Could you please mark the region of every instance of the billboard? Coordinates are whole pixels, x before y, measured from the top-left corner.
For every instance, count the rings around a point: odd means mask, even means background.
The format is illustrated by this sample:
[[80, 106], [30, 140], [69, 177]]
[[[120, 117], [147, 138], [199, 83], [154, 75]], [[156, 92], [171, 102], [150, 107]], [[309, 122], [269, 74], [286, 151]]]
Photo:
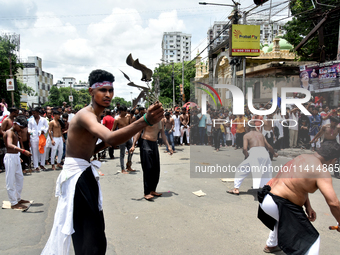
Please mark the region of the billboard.
[[313, 92], [317, 93], [331, 91], [340, 90], [339, 84], [340, 70], [340, 61], [332, 61], [330, 62], [320, 63], [309, 65], [300, 66], [300, 77], [301, 87]]
[[232, 39], [231, 40], [230, 55], [233, 56], [259, 56], [260, 54], [260, 26], [258, 25], [243, 25], [233, 24], [231, 28], [231, 32], [230, 34]]

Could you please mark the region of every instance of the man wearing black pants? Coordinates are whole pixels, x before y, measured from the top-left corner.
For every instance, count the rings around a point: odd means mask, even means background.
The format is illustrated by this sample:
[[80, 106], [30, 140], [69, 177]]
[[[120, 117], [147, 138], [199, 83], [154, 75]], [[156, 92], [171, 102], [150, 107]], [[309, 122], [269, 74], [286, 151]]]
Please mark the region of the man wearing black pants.
[[[168, 142], [165, 134], [164, 129], [163, 123], [162, 121], [154, 125], [150, 125], [145, 128], [142, 137], [142, 141], [140, 149], [140, 155], [143, 172], [144, 194], [144, 198], [148, 200], [152, 200], [156, 196], [161, 196], [163, 193], [157, 193], [156, 190], [160, 175], [160, 163], [157, 142], [158, 133], [161, 132], [161, 134], [163, 141], [169, 150], [171, 156], [173, 151]], [[134, 138], [133, 145], [130, 150], [130, 153], [133, 153], [136, 143], [142, 133], [140, 131]]]

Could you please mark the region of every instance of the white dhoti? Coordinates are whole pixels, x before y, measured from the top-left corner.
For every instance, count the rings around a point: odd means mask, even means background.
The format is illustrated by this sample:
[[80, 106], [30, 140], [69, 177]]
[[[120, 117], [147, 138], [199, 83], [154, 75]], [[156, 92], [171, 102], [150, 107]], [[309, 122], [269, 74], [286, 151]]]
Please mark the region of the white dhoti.
[[59, 164], [61, 162], [63, 151], [63, 141], [62, 137], [53, 137], [53, 139], [55, 143], [55, 145], [52, 145], [51, 160], [51, 165], [54, 165], [55, 161], [55, 156], [58, 149], [58, 156], [57, 163]]
[[50, 154], [50, 151], [52, 147], [50, 136], [48, 135], [46, 139], [46, 143], [44, 152], [45, 158], [45, 163], [48, 159]]
[[50, 236], [41, 254], [44, 255], [65, 255], [69, 254], [69, 249], [71, 240], [71, 236], [74, 232], [73, 223], [73, 213], [74, 197], [76, 184], [80, 176], [87, 168], [91, 166], [92, 172], [98, 183], [99, 190], [98, 203], [99, 210], [102, 210], [102, 195], [99, 180], [99, 175], [94, 167], [100, 168], [101, 163], [98, 161], [93, 161], [90, 163], [83, 159], [67, 157], [66, 156], [64, 165], [56, 183], [56, 191], [55, 196], [58, 197], [58, 203], [55, 214], [54, 221]]
[[190, 129], [189, 127], [185, 128], [184, 126], [181, 126], [181, 131], [180, 144], [184, 143], [183, 142], [183, 137], [185, 132], [186, 134], [186, 139], [188, 144], [190, 143], [189, 141], [190, 133]]
[[253, 189], [262, 188], [272, 177], [271, 160], [269, 154], [265, 148], [266, 147], [253, 147], [248, 151], [249, 155], [248, 158], [241, 163], [237, 168], [237, 172], [235, 173], [234, 188], [239, 188], [246, 177], [251, 171], [253, 178]]
[[40, 165], [45, 166], [45, 151], [46, 153], [45, 149], [43, 154], [40, 154], [39, 149], [39, 140], [32, 140], [30, 141], [31, 145], [31, 151], [33, 159], [33, 162], [34, 168], [38, 168], [40, 162]]
[[16, 205], [21, 199], [21, 194], [23, 187], [23, 175], [22, 168], [20, 160], [20, 156], [19, 153], [6, 153], [4, 160], [6, 175], [6, 187], [9, 199], [10, 202], [12, 206]]

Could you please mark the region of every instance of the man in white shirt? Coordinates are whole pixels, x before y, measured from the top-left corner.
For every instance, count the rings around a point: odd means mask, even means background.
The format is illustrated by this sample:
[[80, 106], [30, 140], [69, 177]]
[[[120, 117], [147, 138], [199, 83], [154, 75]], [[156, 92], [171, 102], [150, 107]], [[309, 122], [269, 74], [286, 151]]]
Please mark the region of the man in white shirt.
[[40, 154], [39, 149], [39, 139], [40, 135], [44, 135], [48, 130], [48, 123], [46, 119], [41, 117], [40, 117], [39, 113], [40, 109], [35, 107], [32, 111], [33, 116], [34, 117], [29, 119], [28, 124], [28, 131], [30, 135], [31, 149], [31, 150], [33, 157], [33, 162], [35, 171], [39, 172], [39, 162], [40, 160], [40, 165], [43, 170], [45, 169], [45, 154]]
[[293, 148], [297, 147], [298, 131], [298, 126], [299, 112], [299, 108], [293, 108], [289, 113], [289, 133], [290, 147]]

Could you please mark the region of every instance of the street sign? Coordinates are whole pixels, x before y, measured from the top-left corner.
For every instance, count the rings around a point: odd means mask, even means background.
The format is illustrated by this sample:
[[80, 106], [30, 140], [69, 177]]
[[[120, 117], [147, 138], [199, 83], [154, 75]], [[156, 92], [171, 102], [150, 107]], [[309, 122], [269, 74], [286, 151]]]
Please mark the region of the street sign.
[[7, 91], [15, 91], [14, 79], [6, 79]]
[[69, 102], [73, 102], [73, 96], [70, 95], [69, 98]]

